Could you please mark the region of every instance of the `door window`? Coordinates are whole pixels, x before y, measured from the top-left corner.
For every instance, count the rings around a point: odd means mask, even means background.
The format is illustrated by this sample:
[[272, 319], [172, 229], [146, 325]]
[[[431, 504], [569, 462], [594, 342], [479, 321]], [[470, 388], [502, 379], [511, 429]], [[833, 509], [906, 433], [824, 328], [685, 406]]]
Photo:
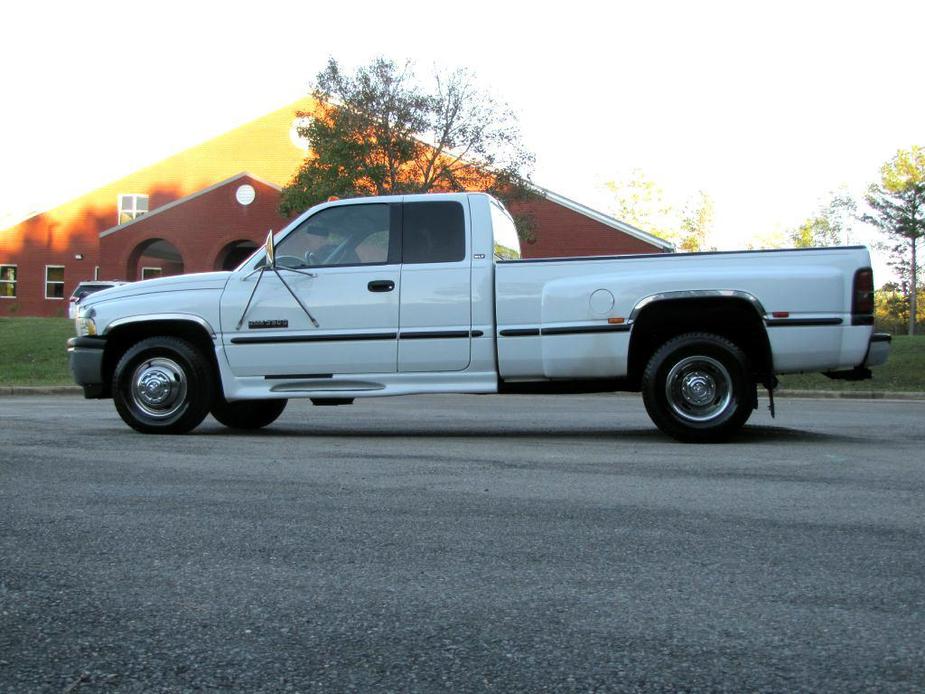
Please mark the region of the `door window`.
[[390, 213], [388, 204], [357, 204], [327, 208], [311, 216], [279, 243], [276, 249], [277, 262], [288, 267], [315, 267], [386, 264], [389, 256], [390, 236]]

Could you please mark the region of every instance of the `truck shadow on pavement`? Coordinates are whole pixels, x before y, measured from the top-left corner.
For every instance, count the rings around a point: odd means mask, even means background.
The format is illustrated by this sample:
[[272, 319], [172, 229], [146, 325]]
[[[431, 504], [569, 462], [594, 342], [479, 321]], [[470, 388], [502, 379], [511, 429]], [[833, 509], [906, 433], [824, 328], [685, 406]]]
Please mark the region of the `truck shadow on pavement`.
[[851, 443], [860, 442], [871, 442], [869, 437], [850, 436], [844, 434], [802, 430], [770, 425], [756, 425], [745, 427], [730, 439], [730, 443], [762, 443], [775, 444], [783, 442]]
[[[544, 440], [573, 439], [585, 442], [590, 436], [595, 440], [608, 440], [626, 442], [679, 443], [655, 428], [605, 428], [571, 427], [551, 428], [545, 427], [487, 428], [479, 424], [463, 427], [458, 425], [408, 426], [383, 427], [372, 425], [362, 427], [350, 426], [320, 426], [307, 424], [303, 427], [272, 425], [265, 429], [254, 431], [233, 430], [222, 427], [204, 427], [198, 431], [199, 435], [213, 436], [275, 438], [339, 438], [352, 439], [373, 438], [390, 439], [395, 438], [428, 439], [450, 438], [461, 439], [505, 439]], [[782, 443], [817, 443], [821, 444], [867, 442], [871, 439], [840, 434], [759, 425], [745, 427], [723, 444], [775, 445]]]

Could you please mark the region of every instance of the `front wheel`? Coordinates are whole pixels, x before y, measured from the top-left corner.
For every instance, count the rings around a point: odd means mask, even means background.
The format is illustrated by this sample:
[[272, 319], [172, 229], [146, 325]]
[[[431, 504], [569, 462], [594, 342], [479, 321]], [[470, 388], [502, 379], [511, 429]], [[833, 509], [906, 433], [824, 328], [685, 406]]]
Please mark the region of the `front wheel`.
[[737, 345], [722, 337], [707, 333], [689, 333], [670, 340], [660, 347], [651, 358], [643, 374], [642, 389], [644, 404], [653, 422], [665, 433], [681, 441], [690, 442], [718, 442], [726, 439], [742, 427], [752, 412], [754, 401], [754, 382], [749, 370], [746, 356]]
[[142, 340], [128, 349], [119, 361], [114, 372], [112, 392], [114, 403], [119, 414], [128, 425], [142, 433], [177, 434], [187, 433], [196, 427], [207, 415], [212, 404], [214, 389], [214, 378], [211, 365], [197, 348], [185, 340], [173, 337], [153, 337]]
[[232, 429], [253, 430], [267, 426], [276, 420], [284, 410], [288, 401], [284, 399], [260, 400], [248, 400], [229, 402], [221, 395], [217, 395], [213, 404], [211, 412], [214, 418], [222, 424]]

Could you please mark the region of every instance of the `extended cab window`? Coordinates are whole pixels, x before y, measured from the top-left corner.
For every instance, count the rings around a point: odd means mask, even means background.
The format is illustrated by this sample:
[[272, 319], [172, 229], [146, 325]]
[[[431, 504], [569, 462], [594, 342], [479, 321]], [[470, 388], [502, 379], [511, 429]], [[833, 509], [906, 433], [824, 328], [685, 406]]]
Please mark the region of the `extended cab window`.
[[521, 249], [519, 237], [513, 221], [508, 213], [493, 201], [490, 206], [490, 210], [494, 240], [494, 256], [496, 260], [521, 260]]
[[410, 202], [404, 205], [402, 258], [404, 264], [437, 263], [462, 261], [465, 256], [465, 228], [463, 207], [457, 202], [453, 201]]
[[359, 204], [327, 208], [310, 217], [278, 244], [276, 254], [278, 263], [292, 267], [309, 267], [374, 264], [386, 264], [389, 255], [390, 223], [389, 204]]

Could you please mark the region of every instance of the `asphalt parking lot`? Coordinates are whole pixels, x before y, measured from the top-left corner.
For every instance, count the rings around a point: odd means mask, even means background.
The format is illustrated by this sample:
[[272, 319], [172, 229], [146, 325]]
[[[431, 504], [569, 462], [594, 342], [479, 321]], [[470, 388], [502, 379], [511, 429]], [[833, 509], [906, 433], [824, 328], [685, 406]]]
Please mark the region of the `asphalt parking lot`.
[[233, 434], [210, 419], [191, 436], [145, 437], [125, 428], [110, 404], [71, 397], [6, 397], [0, 406], [0, 691], [185, 691], [199, 689], [258, 691], [922, 691], [925, 683], [925, 402], [791, 400], [780, 402], [777, 420], [760, 411], [735, 443], [699, 447], [674, 443], [655, 431], [637, 398], [608, 396], [516, 397], [424, 396], [359, 402], [351, 407], [319, 408], [297, 401], [265, 433]]

